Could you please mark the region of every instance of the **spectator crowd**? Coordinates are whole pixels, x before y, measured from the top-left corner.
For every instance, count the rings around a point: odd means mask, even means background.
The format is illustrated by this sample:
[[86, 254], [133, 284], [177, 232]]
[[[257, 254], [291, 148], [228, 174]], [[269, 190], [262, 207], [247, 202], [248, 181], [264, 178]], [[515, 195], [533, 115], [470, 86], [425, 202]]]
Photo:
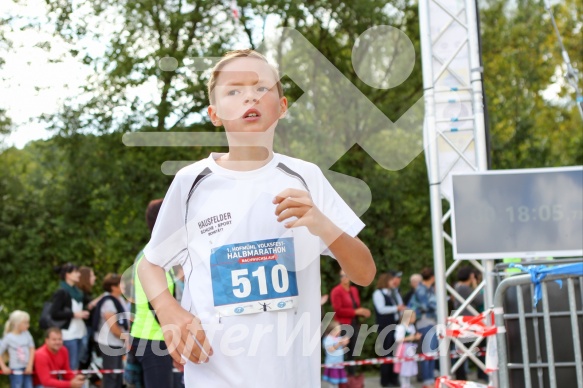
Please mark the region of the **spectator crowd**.
[[[0, 344], [0, 365], [1, 372], [9, 377], [11, 387], [82, 387], [86, 379], [96, 380], [99, 374], [101, 387], [149, 387], [159, 386], [182, 387], [182, 379], [170, 357], [157, 356], [152, 349], [164, 349], [165, 343], [159, 326], [152, 329], [157, 323], [138, 281], [137, 288], [131, 276], [125, 279], [120, 275], [109, 272], [102, 281], [102, 294], [92, 295], [96, 277], [92, 269], [68, 263], [57, 269], [60, 279], [60, 285], [53, 295], [49, 312], [53, 325], [45, 330], [44, 344], [37, 349], [29, 332], [30, 318], [28, 313], [18, 310], [12, 312], [5, 324], [4, 334]], [[418, 352], [416, 344], [427, 343], [433, 350], [437, 348], [437, 339], [433, 328], [436, 324], [436, 306], [433, 270], [425, 267], [421, 272], [410, 275], [408, 292], [402, 296], [400, 290], [403, 272], [394, 270], [379, 273], [372, 299], [373, 311], [362, 306], [358, 289], [351, 282], [343, 271], [339, 272], [339, 282], [330, 292], [329, 301], [334, 311], [334, 319], [324, 331], [323, 346], [326, 365], [355, 359], [355, 350], [361, 323], [373, 314], [378, 333], [387, 332], [380, 344], [377, 340], [375, 352], [379, 357], [412, 355]], [[380, 365], [380, 384], [384, 387], [408, 387], [414, 375], [426, 386], [432, 386], [436, 360], [426, 360], [419, 362], [384, 364]], [[479, 271], [471, 267], [461, 267], [457, 273], [456, 292], [464, 298], [468, 297], [481, 281]], [[324, 381], [339, 382], [360, 378], [354, 366], [344, 367], [324, 367]], [[168, 274], [168, 285], [174, 295], [180, 298], [184, 275], [178, 266]], [[483, 311], [483, 297], [479, 294], [460, 314], [469, 315]], [[468, 365], [464, 365], [456, 374], [457, 379], [465, 379]], [[460, 308], [461, 303], [453, 298], [450, 305], [451, 310]], [[80, 373], [88, 369], [105, 370], [106, 373]], [[155, 211], [161, 204], [153, 201], [150, 210]], [[139, 354], [140, 339], [147, 344]], [[140, 252], [137, 261], [144, 256]], [[327, 295], [321, 302], [327, 303]]]

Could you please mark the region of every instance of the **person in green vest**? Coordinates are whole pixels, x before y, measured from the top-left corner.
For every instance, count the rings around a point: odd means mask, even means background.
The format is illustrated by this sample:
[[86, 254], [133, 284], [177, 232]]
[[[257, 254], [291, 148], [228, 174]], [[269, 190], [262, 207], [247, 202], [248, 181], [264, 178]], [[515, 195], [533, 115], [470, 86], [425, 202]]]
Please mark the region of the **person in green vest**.
[[[503, 263], [508, 264], [512, 263], [521, 264], [528, 264], [528, 261], [530, 261], [534, 259], [515, 258], [503, 258]], [[506, 273], [511, 275], [514, 274], [521, 274], [522, 272], [520, 269], [516, 268], [506, 268]], [[554, 258], [549, 256], [550, 257], [539, 257], [535, 258], [535, 260], [554, 260]]]
[[[521, 262], [521, 258], [503, 258], [503, 263], [508, 264], [512, 263], [516, 263], [520, 264]], [[512, 268], [508, 267], [507, 269], [506, 267], [506, 273], [510, 275], [513, 274], [518, 274], [522, 272], [517, 268]]]
[[[143, 387], [148, 388], [173, 387], [173, 361], [168, 352], [161, 328], [153, 308], [149, 302], [136, 271], [139, 263], [145, 258], [142, 250], [137, 256], [133, 267], [134, 289], [134, 320], [131, 327], [131, 333], [132, 341], [130, 353], [140, 365], [143, 373]], [[146, 220], [151, 233], [153, 229], [156, 219], [162, 203], [162, 199], [151, 200], [146, 210]], [[169, 292], [174, 295], [173, 274], [167, 271], [166, 276]]]

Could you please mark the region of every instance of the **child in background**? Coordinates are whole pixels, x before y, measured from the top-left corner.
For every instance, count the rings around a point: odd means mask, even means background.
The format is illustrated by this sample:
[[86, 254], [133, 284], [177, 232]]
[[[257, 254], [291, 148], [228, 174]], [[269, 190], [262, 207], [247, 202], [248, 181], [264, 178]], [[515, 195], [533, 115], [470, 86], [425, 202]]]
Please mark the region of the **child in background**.
[[9, 374], [10, 384], [10, 388], [33, 388], [32, 377], [35, 347], [33, 339], [28, 330], [30, 323], [30, 318], [28, 313], [18, 310], [14, 310], [10, 315], [8, 320], [5, 325], [4, 337], [0, 345], [0, 355], [7, 351], [9, 354], [9, 367], [5, 363], [1, 356], [0, 359], [0, 367], [3, 373]]
[[329, 325], [324, 334], [323, 346], [325, 351], [325, 365], [322, 378], [330, 384], [335, 387], [342, 383], [347, 383], [347, 375], [344, 366], [340, 365], [331, 366], [333, 364], [342, 363], [344, 360], [344, 348], [349, 342], [348, 338], [344, 337], [340, 337], [341, 329], [341, 325], [336, 321], [332, 320]]
[[[397, 325], [395, 335], [395, 341], [398, 345], [396, 357], [411, 357], [415, 355], [417, 346], [416, 342], [421, 338], [421, 334], [416, 332], [415, 326], [416, 316], [414, 310], [405, 310], [402, 319], [401, 324]], [[394, 371], [399, 373], [400, 384], [401, 388], [410, 388], [412, 384], [410, 380], [412, 376], [417, 376], [418, 370], [417, 361], [412, 360], [396, 363], [394, 365]]]

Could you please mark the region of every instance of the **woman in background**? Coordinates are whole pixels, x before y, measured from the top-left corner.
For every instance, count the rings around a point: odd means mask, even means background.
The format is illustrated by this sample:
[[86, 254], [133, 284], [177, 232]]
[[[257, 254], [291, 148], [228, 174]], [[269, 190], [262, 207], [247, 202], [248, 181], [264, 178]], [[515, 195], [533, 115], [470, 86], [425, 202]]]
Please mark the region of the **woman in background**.
[[[86, 266], [82, 266], [79, 268], [80, 276], [77, 286], [83, 293], [83, 303], [84, 309], [89, 311], [92, 315], [92, 311], [103, 295], [93, 298], [92, 290], [96, 280], [95, 274], [92, 268]], [[80, 367], [83, 369], [88, 368], [91, 361], [92, 346], [93, 340], [92, 342], [93, 335], [91, 327], [92, 318], [89, 318], [84, 320], [87, 329], [87, 333], [82, 340], [80, 354]]]
[[[330, 291], [330, 298], [333, 309], [335, 313], [335, 319], [342, 325], [348, 325], [352, 327], [353, 332], [349, 339], [348, 350], [345, 354], [346, 361], [354, 360], [354, 350], [357, 340], [360, 327], [359, 317], [369, 318], [371, 313], [370, 310], [361, 306], [359, 294], [357, 288], [351, 285], [351, 281], [343, 270], [340, 270], [340, 283]], [[355, 366], [347, 366], [346, 369], [348, 376], [355, 376]]]
[[[382, 349], [376, 349], [377, 355], [385, 357], [390, 357], [394, 356], [395, 340], [395, 327], [399, 322], [400, 312], [404, 310], [405, 306], [398, 303], [393, 293], [394, 287], [394, 278], [392, 274], [388, 273], [381, 273], [377, 282], [377, 287], [372, 296], [378, 328], [378, 333], [384, 335]], [[398, 374], [394, 372], [392, 364], [385, 363], [380, 365], [380, 383], [382, 387], [399, 387], [399, 378]]]
[[63, 344], [68, 349], [70, 366], [71, 370], [78, 370], [79, 366], [83, 338], [87, 333], [87, 329], [84, 320], [89, 318], [89, 311], [84, 309], [83, 303], [84, 297], [83, 292], [76, 286], [80, 279], [80, 273], [78, 267], [70, 262], [57, 269], [61, 280], [59, 284], [59, 288], [53, 296], [50, 313], [53, 320], [65, 320], [62, 330]]

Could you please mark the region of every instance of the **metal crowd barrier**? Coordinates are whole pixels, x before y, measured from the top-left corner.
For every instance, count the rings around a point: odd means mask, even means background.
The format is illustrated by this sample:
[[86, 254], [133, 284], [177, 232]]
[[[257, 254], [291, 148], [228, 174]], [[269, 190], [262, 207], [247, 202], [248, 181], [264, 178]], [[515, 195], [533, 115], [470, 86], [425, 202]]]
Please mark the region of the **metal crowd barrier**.
[[[533, 302], [534, 289], [530, 274], [513, 275], [502, 280], [496, 289], [494, 300], [496, 326], [506, 328], [497, 334], [498, 366], [498, 388], [583, 388], [583, 345], [581, 341], [583, 330], [583, 277], [576, 275], [549, 275], [541, 282], [542, 292], [542, 299], [536, 307]], [[560, 260], [555, 263], [546, 262], [547, 265], [563, 264], [567, 261]], [[554, 281], [563, 280], [562, 288]]]

